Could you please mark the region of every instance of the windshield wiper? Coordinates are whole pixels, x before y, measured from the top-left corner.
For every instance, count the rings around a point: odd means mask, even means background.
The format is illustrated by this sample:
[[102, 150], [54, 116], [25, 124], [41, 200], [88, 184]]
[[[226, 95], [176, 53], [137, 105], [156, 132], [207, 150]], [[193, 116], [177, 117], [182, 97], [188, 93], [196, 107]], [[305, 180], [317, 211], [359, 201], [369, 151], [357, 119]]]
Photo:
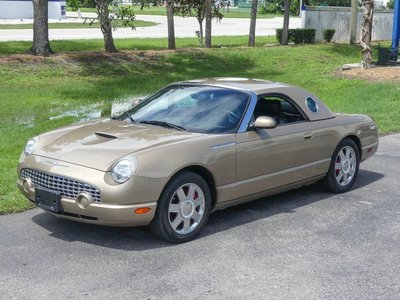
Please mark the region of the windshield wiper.
[[119, 116], [115, 116], [111, 117], [111, 119], [116, 120], [118, 120], [120, 116], [124, 116], [129, 118], [132, 123], [136, 123], [136, 122], [129, 113], [125, 112], [124, 112]]
[[162, 121], [150, 120], [145, 120], [140, 122], [140, 123], [154, 125], [162, 126], [164, 127], [176, 129], [182, 131], [186, 131], [186, 129], [184, 127], [167, 122]]
[[121, 115], [126, 116], [131, 120], [132, 123], [136, 123], [136, 122], [132, 117], [132, 115], [126, 112], [121, 113], [123, 114]]

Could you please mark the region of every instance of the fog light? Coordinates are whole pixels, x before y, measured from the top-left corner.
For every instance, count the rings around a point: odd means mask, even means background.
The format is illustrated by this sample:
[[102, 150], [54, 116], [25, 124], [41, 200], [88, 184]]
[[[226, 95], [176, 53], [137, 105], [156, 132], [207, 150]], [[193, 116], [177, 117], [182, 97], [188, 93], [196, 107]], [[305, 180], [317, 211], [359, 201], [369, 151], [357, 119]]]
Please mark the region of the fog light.
[[85, 192], [78, 194], [78, 195], [75, 201], [78, 207], [82, 209], [86, 209], [87, 208], [94, 202], [93, 199], [90, 194], [89, 194]]
[[137, 208], [135, 211], [136, 214], [145, 214], [151, 211], [151, 208], [147, 207], [143, 207], [141, 208]]
[[23, 181], [22, 186], [23, 184], [23, 188], [26, 193], [30, 193], [33, 188], [33, 184], [30, 178], [25, 178]]

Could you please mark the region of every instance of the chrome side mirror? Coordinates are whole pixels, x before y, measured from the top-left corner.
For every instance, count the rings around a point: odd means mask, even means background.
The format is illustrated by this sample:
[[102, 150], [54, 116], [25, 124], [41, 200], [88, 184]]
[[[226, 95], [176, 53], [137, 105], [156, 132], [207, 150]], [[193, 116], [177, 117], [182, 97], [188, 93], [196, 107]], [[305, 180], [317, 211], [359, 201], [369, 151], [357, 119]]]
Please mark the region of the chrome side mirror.
[[277, 124], [274, 118], [266, 116], [259, 116], [255, 121], [255, 122], [250, 125], [250, 129], [251, 128], [270, 129], [275, 128]]

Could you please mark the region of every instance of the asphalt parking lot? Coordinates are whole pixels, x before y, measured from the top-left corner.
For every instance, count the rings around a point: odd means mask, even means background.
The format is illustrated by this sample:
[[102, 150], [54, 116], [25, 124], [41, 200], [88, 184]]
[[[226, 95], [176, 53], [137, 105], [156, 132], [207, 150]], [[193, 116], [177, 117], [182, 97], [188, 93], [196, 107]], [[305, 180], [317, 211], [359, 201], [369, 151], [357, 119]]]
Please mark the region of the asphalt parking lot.
[[400, 294], [400, 197], [399, 193], [400, 161], [400, 134], [381, 137], [381, 147], [376, 155], [362, 164], [359, 177], [352, 191], [339, 195], [327, 193], [317, 184], [276, 196], [262, 199], [212, 214], [208, 225], [198, 239], [185, 244], [173, 245], [162, 242], [143, 229], [100, 227], [58, 219], [37, 209], [13, 215], [0, 216], [0, 294], [2, 299], [54, 299], [63, 298], [96, 299], [100, 298], [129, 299], [266, 299], [398, 299]]

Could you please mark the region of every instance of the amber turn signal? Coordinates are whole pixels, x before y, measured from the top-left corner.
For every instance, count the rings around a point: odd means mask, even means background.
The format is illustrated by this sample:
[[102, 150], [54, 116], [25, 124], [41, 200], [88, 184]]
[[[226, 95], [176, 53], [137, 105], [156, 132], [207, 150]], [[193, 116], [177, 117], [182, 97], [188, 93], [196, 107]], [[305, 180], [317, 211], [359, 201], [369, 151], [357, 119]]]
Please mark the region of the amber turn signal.
[[147, 207], [143, 207], [141, 208], [137, 208], [135, 211], [136, 214], [145, 214], [151, 211], [151, 208]]

